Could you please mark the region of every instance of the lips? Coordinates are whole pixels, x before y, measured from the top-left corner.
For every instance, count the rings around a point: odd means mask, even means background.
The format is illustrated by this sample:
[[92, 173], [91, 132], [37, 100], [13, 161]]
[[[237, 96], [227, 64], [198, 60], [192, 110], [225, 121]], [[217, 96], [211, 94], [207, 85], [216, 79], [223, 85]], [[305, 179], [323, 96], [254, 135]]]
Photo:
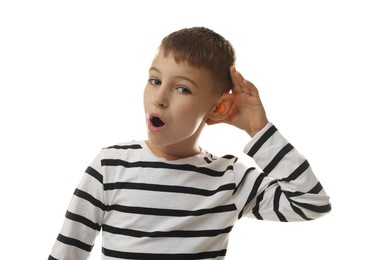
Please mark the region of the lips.
[[165, 125], [165, 123], [158, 117], [157, 116], [153, 116], [150, 121], [151, 121], [152, 125], [155, 127], [161, 127]]
[[158, 131], [162, 129], [163, 129], [166, 124], [162, 118], [159, 115], [155, 114], [151, 114], [148, 118], [148, 127], [150, 131]]

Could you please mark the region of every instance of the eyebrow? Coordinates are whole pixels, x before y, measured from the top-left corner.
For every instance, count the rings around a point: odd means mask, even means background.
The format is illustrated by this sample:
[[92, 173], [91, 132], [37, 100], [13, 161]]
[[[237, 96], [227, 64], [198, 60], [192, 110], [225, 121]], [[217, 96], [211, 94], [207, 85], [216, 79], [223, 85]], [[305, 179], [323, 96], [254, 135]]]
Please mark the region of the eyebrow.
[[[190, 78], [185, 76], [179, 75], [174, 77], [176, 78], [186, 80], [193, 84], [196, 88], [199, 88], [198, 84]], [[151, 71], [155, 71], [161, 74], [161, 71], [155, 67], [152, 67], [148, 70]]]

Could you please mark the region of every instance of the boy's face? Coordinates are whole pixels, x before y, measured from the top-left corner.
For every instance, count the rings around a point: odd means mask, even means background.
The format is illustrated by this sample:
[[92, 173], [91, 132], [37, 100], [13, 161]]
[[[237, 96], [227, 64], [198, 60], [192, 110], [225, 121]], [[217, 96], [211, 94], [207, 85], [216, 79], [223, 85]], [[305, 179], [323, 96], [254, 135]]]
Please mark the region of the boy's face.
[[214, 107], [219, 96], [214, 94], [213, 87], [214, 82], [210, 74], [207, 70], [194, 67], [189, 65], [184, 62], [177, 64], [171, 54], [166, 57], [160, 51], [153, 61], [150, 69], [148, 81], [144, 91], [144, 106], [147, 124], [149, 144], [155, 151], [159, 153], [175, 155], [183, 157], [194, 155], [198, 149], [197, 142], [200, 133], [207, 119], [207, 115]]

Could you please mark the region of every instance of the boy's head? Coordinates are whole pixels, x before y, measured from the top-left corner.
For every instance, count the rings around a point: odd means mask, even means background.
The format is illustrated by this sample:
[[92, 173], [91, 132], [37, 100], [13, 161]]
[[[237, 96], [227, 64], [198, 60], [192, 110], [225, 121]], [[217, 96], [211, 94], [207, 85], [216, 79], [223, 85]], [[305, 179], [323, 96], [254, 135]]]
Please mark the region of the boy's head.
[[234, 65], [235, 57], [234, 51], [230, 43], [221, 36], [206, 28], [200, 27], [178, 30], [170, 34], [163, 39], [158, 52], [153, 60], [149, 70], [148, 79], [144, 92], [144, 103], [148, 136], [148, 145], [153, 152], [167, 158], [182, 158], [199, 153], [197, 142], [203, 127], [207, 124], [219, 123], [226, 119], [233, 110], [234, 99], [233, 94], [229, 93], [232, 83], [230, 72], [230, 67]]
[[170, 34], [163, 39], [160, 46], [160, 51], [166, 56], [172, 54], [176, 62], [179, 63], [183, 62], [198, 68], [204, 68], [208, 70], [214, 79], [214, 92], [218, 94], [227, 93], [230, 91], [232, 84], [230, 73], [230, 67], [234, 65], [235, 61], [235, 53], [233, 47], [230, 42], [220, 35], [209, 29], [204, 27], [193, 27], [179, 30]]

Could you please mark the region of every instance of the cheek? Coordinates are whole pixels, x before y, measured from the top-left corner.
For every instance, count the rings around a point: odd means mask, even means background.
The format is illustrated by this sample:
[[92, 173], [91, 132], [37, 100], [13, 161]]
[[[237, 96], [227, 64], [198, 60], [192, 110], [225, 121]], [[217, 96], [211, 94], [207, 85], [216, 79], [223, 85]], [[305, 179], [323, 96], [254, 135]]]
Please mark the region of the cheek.
[[184, 123], [187, 127], [191, 128], [196, 129], [203, 120], [206, 114], [206, 113], [201, 110], [198, 106], [191, 106], [181, 112], [179, 116], [181, 119], [183, 125]]
[[151, 98], [150, 90], [149, 92], [148, 87], [145, 87], [144, 89], [143, 96], [144, 106], [146, 109], [146, 106], [151, 99], [150, 96]]
[[146, 86], [143, 91], [143, 96], [145, 100], [146, 98], [146, 97], [148, 94], [148, 87]]
[[201, 121], [208, 113], [210, 110], [211, 109], [208, 104], [195, 104], [191, 106], [185, 111], [187, 112], [187, 116]]

